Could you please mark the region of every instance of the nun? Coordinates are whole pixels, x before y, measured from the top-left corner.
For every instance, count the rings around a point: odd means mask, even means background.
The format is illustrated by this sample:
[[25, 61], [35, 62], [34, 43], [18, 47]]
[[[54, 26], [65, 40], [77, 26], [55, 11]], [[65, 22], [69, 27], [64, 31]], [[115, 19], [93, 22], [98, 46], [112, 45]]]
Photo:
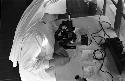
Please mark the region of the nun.
[[[55, 67], [62, 66], [63, 66], [69, 62], [70, 60], [68, 57], [64, 57], [56, 54], [53, 56], [54, 50], [54, 46], [55, 42], [54, 37], [54, 29], [56, 28], [55, 24], [57, 23], [53, 22], [57, 19], [57, 15], [55, 14], [63, 13], [61, 14], [65, 13], [65, 0], [33, 0], [32, 2], [24, 12], [17, 26], [17, 29], [16, 29], [12, 47], [11, 50], [9, 58], [13, 63], [13, 67], [16, 67], [18, 62], [19, 66], [19, 70], [20, 76], [22, 81], [56, 81], [55, 72]], [[62, 53], [58, 50], [57, 48], [58, 53]], [[61, 8], [57, 6], [61, 5]], [[51, 9], [52, 8], [54, 9]], [[55, 11], [56, 10], [58, 11]]]

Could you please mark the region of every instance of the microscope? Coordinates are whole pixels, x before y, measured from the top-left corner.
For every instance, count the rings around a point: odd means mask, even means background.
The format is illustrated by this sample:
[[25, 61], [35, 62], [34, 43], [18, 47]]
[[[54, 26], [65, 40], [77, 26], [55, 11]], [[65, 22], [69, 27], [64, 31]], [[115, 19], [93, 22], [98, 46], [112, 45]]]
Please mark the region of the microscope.
[[77, 46], [73, 45], [77, 38], [77, 37], [74, 31], [75, 31], [75, 27], [73, 27], [72, 21], [70, 15], [71, 14], [67, 14], [68, 17], [69, 18], [63, 21], [62, 22], [59, 26], [59, 27], [55, 33], [55, 39], [59, 44], [61, 46], [65, 49], [75, 49], [76, 47]]

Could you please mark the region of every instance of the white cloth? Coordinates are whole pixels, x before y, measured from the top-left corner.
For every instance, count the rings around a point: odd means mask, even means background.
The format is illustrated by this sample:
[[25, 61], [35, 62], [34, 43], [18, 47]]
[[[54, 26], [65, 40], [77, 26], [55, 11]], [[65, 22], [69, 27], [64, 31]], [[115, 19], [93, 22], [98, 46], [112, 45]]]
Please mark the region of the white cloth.
[[[40, 37], [38, 33], [37, 35], [35, 31], [35, 33], [31, 34], [28, 38], [24, 40], [22, 47], [22, 49], [19, 59], [20, 57], [19, 62], [20, 74], [22, 81], [47, 81], [52, 80], [50, 81], [55, 81], [55, 79], [49, 76], [49, 74], [45, 72], [45, 69], [49, 68], [49, 61], [47, 61], [52, 58], [52, 55], [53, 49], [50, 45], [47, 38], [44, 41], [43, 38]], [[47, 59], [47, 60], [45, 61], [44, 61], [40, 61], [44, 63], [41, 63], [41, 64], [37, 70], [32, 67], [33, 64], [36, 59], [36, 57], [39, 55], [46, 58], [43, 58], [43, 60], [46, 59]], [[41, 48], [43, 47], [46, 49]], [[28, 78], [31, 77], [33, 78]], [[45, 80], [48, 79], [50, 80]], [[36, 66], [37, 68], [37, 65]], [[27, 69], [24, 69], [25, 68]]]
[[[53, 36], [52, 32], [50, 28], [50, 24], [43, 24], [41, 20], [41, 23], [39, 20], [44, 16], [44, 12], [46, 5], [44, 8], [44, 4], [46, 0], [34, 0], [28, 8], [24, 13], [17, 27], [14, 38], [12, 47], [9, 58], [13, 63], [13, 67], [16, 67], [17, 65], [17, 61], [19, 64], [19, 68], [20, 76], [22, 81], [55, 81], [55, 77], [53, 77], [49, 76], [49, 74], [45, 72], [45, 69], [49, 68], [49, 59], [52, 59], [52, 55], [54, 50], [53, 45]], [[37, 58], [36, 58], [39, 54], [42, 58], [42, 60], [37, 63]], [[34, 67], [35, 66], [35, 67], [39, 66], [36, 70]], [[44, 41], [44, 45], [43, 42], [43, 40]], [[35, 65], [36, 64], [37, 64], [39, 65]], [[44, 50], [43, 48], [44, 46]], [[44, 40], [43, 39], [44, 37]], [[45, 59], [47, 60], [44, 60]]]
[[55, 81], [57, 80], [53, 77], [52, 77], [43, 70], [37, 70], [36, 72], [32, 73], [20, 68], [19, 72], [21, 77], [21, 80], [24, 81]]
[[54, 14], [65, 14], [66, 12], [66, 0], [59, 0], [53, 4], [50, 5], [46, 8], [45, 13]]
[[[50, 76], [49, 75], [49, 74], [45, 72], [45, 69], [49, 68], [49, 61], [47, 60], [52, 59], [53, 48], [51, 46], [46, 36], [43, 41], [43, 37], [42, 39], [41, 36], [35, 32], [36, 33], [30, 34], [30, 36], [26, 39], [25, 39], [22, 46], [22, 50], [19, 59], [20, 57], [19, 62], [20, 75], [22, 80], [23, 81], [55, 81], [55, 78]], [[40, 62], [42, 62], [38, 69], [37, 70], [33, 68], [33, 63], [35, 66], [34, 61], [37, 59], [35, 58], [39, 55], [43, 57], [43, 61]], [[48, 59], [46, 60], [44, 62], [44, 59]], [[43, 47], [46, 49], [41, 48]], [[33, 77], [31, 78], [28, 77]], [[45, 29], [44, 31], [46, 31]], [[36, 66], [37, 68], [37, 65]]]

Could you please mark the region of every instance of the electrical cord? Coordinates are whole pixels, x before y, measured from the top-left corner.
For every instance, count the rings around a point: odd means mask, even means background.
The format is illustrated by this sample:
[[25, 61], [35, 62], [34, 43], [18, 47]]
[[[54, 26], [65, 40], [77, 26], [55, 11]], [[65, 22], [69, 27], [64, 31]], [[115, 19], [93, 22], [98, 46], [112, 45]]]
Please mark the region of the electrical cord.
[[106, 71], [104, 71], [101, 69], [100, 71], [104, 73], [107, 73], [111, 76], [112, 80], [113, 81], [113, 77], [114, 78], [112, 74], [110, 72]]
[[[93, 58], [96, 60], [98, 60], [98, 61], [103, 61], [102, 65], [101, 65], [100, 70], [101, 72], [103, 72], [103, 73], [108, 73], [111, 77], [112, 78], [112, 81], [113, 81], [113, 79], [114, 78], [113, 75], [111, 73], [107, 71], [103, 71], [102, 68], [104, 64], [105, 58], [106, 58], [106, 52], [104, 51], [104, 49], [96, 49], [93, 54], [94, 54]], [[96, 51], [98, 51], [98, 50], [103, 50], [99, 52], [103, 53], [103, 58], [100, 58], [100, 59], [96, 58], [95, 53]], [[104, 53], [103, 52], [104, 52]]]
[[99, 46], [104, 38], [105, 41], [105, 38], [101, 36], [95, 36], [93, 37], [98, 37], [102, 38], [98, 44]]
[[87, 45], [91, 45], [92, 41], [93, 40], [89, 39], [89, 44]]
[[102, 21], [101, 23], [104, 23], [102, 22], [109, 24], [109, 27], [111, 27], [111, 23], [110, 23], [106, 21]]
[[[99, 20], [100, 21], [98, 21], [100, 26], [102, 29], [104, 33], [104, 37], [106, 34], [108, 37], [109, 39], [110, 37], [106, 32], [103, 27], [102, 23], [103, 22], [108, 23], [106, 21], [102, 21], [102, 22], [100, 20], [101, 16], [100, 14]], [[107, 23], [110, 25], [112, 24]]]
[[96, 34], [102, 31], [102, 27], [100, 30], [94, 33], [91, 34]]
[[[104, 51], [102, 50], [104, 49], [97, 49], [95, 50], [94, 50], [93, 54], [93, 58], [97, 60], [104, 60], [104, 59], [106, 55]], [[98, 51], [102, 54], [102, 57], [100, 58], [99, 59], [96, 55], [97, 50]]]
[[[92, 38], [95, 42], [96, 44], [100, 46], [103, 39], [105, 40], [105, 38], [101, 36], [92, 36]], [[99, 44], [96, 40], [95, 37], [99, 37], [102, 38], [99, 42]], [[92, 41], [92, 40], [91, 39], [91, 41]]]
[[[99, 20], [100, 21], [98, 21], [101, 28], [100, 30], [91, 34], [91, 35], [92, 39], [90, 40], [91, 41], [89, 45], [92, 43], [92, 40], [93, 39], [96, 43], [97, 45], [101, 45], [102, 40], [106, 40], [107, 39], [101, 36], [93, 36], [96, 34], [100, 33], [102, 30], [104, 32], [104, 36], [107, 36], [109, 38], [111, 37], [108, 35], [103, 27], [103, 23], [105, 23], [109, 24], [109, 27], [107, 29], [113, 28], [111, 27], [111, 23], [105, 21], [101, 21], [100, 18], [101, 18], [101, 14], [100, 13]], [[95, 40], [95, 37], [99, 37], [102, 38], [99, 43]]]
[[[113, 77], [114, 78], [112, 74], [111, 73], [107, 71], [103, 71], [102, 68], [104, 64], [104, 62], [106, 55], [105, 51], [101, 51], [99, 50], [104, 50], [102, 49], [98, 49], [93, 52], [94, 56], [93, 57], [94, 59], [99, 61], [103, 61], [103, 62], [100, 68], [100, 71], [104, 73], [107, 73], [111, 76], [112, 80], [113, 81]], [[97, 58], [95, 54], [96, 51], [99, 51], [102, 53], [104, 52], [103, 57], [101, 58]]]
[[107, 35], [110, 39], [110, 37], [106, 32], [103, 27], [102, 23], [106, 23], [109, 24], [109, 29], [111, 27], [111, 23], [105, 21], [101, 21], [101, 15], [100, 13], [99, 20], [100, 21], [98, 21], [101, 28], [100, 30], [94, 33], [91, 34], [96, 34], [102, 31], [103, 29], [104, 35]]
[[[96, 45], [99, 45], [100, 46], [103, 39], [106, 40], [104, 37], [100, 36], [93, 36], [93, 35], [98, 33], [102, 31], [104, 32], [104, 36], [107, 35], [109, 39], [110, 37], [105, 31], [102, 25], [103, 22], [105, 22], [109, 24], [110, 26], [112, 25], [108, 22], [104, 21], [100, 22], [99, 20], [99, 23], [101, 27], [101, 29], [100, 30], [96, 32], [91, 34], [92, 39], [98, 44]], [[95, 53], [94, 54], [94, 59], [98, 60], [98, 61], [102, 60], [103, 61], [102, 65], [100, 69], [100, 71], [104, 73], [108, 73], [112, 78], [112, 81], [113, 81], [113, 77], [114, 78], [112, 74], [111, 73], [107, 71], [103, 71], [102, 68], [104, 64], [105, 56], [106, 58], [106, 53], [104, 53], [103, 58], [100, 59], [96, 58]], [[99, 37], [102, 38], [99, 43], [95, 40], [95, 37]], [[93, 52], [95, 52], [101, 49], [98, 49]], [[104, 50], [103, 48], [102, 50]]]

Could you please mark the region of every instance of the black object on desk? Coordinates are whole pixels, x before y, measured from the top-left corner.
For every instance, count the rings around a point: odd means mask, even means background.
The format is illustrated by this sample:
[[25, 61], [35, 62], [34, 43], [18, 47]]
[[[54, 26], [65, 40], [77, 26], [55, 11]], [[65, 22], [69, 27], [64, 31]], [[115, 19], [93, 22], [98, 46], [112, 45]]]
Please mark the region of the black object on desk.
[[86, 33], [85, 35], [81, 35], [81, 45], [88, 45], [88, 37]]
[[75, 78], [77, 81], [88, 81], [84, 78], [82, 78], [78, 75], [76, 75]]
[[76, 41], [77, 38], [75, 32], [74, 34], [75, 27], [73, 27], [72, 20], [70, 20], [70, 16], [69, 15], [69, 20], [65, 21], [62, 21], [62, 22], [59, 27], [57, 31], [55, 33], [55, 40], [59, 42], [59, 45], [63, 47], [65, 49], [74, 49], [77, 47], [72, 44]]
[[104, 44], [103, 45], [104, 47], [109, 49], [113, 58], [117, 68], [120, 74], [121, 74], [122, 70], [122, 65], [121, 61], [123, 57], [122, 55], [123, 47], [122, 43], [118, 37], [114, 38], [107, 38]]

